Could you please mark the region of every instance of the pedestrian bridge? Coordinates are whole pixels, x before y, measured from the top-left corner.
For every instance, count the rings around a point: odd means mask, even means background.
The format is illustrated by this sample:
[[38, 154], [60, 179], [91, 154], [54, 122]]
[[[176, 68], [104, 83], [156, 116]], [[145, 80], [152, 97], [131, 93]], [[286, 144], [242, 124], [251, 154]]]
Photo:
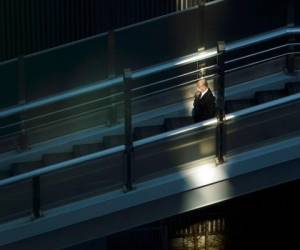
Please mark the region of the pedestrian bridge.
[[[300, 174], [299, 162], [300, 140], [300, 93], [299, 64], [296, 43], [282, 42], [280, 48], [287, 48], [284, 53], [276, 47], [265, 50], [263, 44], [276, 41], [280, 38], [299, 35], [300, 30], [296, 28], [283, 28], [228, 44], [219, 43], [217, 47], [135, 71], [126, 70], [123, 75], [32, 102], [15, 106], [0, 111], [0, 118], [8, 122], [4, 127], [14, 121], [7, 118], [26, 112], [32, 122], [29, 126], [35, 127], [40, 121], [36, 117], [50, 119], [47, 115], [52, 115], [64, 124], [55, 105], [60, 102], [95, 92], [99, 93], [97, 99], [100, 110], [89, 116], [81, 116], [77, 121], [88, 125], [74, 134], [65, 124], [54, 138], [46, 139], [41, 136], [45, 131], [60, 127], [55, 124], [30, 135], [38, 141], [29, 149], [20, 152], [13, 151], [3, 152], [1, 159], [0, 202], [0, 249], [35, 249], [43, 244], [43, 249], [55, 249], [73, 245], [213, 204], [292, 181], [299, 180]], [[195, 81], [199, 78], [200, 73], [207, 79], [217, 98], [218, 114], [216, 118], [193, 124], [190, 113]], [[88, 127], [89, 122], [98, 117], [101, 124], [96, 127]], [[63, 106], [59, 111], [67, 113], [71, 107]], [[89, 99], [84, 103], [89, 106], [93, 100]], [[71, 108], [82, 108], [75, 105]]]

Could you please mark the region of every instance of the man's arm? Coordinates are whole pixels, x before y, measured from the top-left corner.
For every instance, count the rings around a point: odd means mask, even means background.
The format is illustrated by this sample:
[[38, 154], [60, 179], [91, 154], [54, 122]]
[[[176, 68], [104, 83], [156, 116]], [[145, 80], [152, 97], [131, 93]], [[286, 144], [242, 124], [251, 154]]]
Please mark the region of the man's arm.
[[216, 105], [215, 101], [216, 101], [215, 97], [212, 95], [208, 103], [206, 104], [208, 104], [207, 107], [207, 111], [210, 117], [214, 117], [216, 114]]

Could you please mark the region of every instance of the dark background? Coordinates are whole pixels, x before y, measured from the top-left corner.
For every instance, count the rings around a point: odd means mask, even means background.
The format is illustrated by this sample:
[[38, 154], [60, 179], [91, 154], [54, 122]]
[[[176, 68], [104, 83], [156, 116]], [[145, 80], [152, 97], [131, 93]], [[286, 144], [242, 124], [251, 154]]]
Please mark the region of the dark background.
[[52, 47], [68, 42], [76, 40], [93, 35], [141, 21], [168, 13], [176, 10], [176, 0], [111, 0], [107, 1], [101, 0], [0, 0], [0, 61]]

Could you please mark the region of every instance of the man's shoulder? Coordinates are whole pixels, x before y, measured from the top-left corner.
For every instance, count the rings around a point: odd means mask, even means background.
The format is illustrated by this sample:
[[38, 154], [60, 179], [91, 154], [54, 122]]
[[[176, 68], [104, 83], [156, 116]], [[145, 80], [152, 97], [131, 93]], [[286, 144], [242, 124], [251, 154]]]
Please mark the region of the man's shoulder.
[[214, 94], [213, 93], [209, 88], [206, 94], [207, 96], [211, 98], [215, 98]]

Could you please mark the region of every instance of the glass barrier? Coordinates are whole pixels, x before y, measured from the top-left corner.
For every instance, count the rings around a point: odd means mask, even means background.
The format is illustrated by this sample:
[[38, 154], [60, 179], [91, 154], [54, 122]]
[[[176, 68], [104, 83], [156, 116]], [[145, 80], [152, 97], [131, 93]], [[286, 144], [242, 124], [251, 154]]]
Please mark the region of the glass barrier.
[[[287, 3], [284, 1], [274, 4], [272, 0], [262, 1], [257, 0], [244, 2], [232, 0], [227, 0], [205, 6], [204, 19], [197, 7], [158, 18], [135, 25], [129, 26], [115, 31], [115, 46], [116, 74], [122, 73], [124, 68], [137, 69], [173, 58], [192, 53], [204, 46], [208, 48], [215, 47], [218, 40], [229, 42], [285, 26], [287, 18]], [[48, 51], [26, 56], [26, 67], [28, 86], [28, 96], [30, 100], [54, 93], [93, 81], [106, 78], [108, 74], [108, 37], [105, 33], [100, 36], [82, 41], [65, 47], [52, 49]], [[267, 16], [277, 16], [274, 20]]]
[[[106, 192], [122, 188], [124, 184], [124, 149], [117, 153], [94, 160], [88, 160], [76, 166], [63, 170], [57, 171], [41, 176], [41, 189], [42, 199], [41, 206], [43, 210], [69, 203], [78, 200], [102, 194]], [[104, 151], [117, 146], [125, 145], [124, 126], [124, 104], [123, 102], [112, 108], [106, 108], [105, 113], [97, 113], [93, 118], [98, 118], [100, 119], [96, 122], [113, 119], [119, 124], [110, 129], [109, 126], [98, 129], [96, 134], [78, 141], [77, 145], [73, 145], [72, 152], [43, 155], [43, 165], [49, 165], [87, 155], [92, 153]], [[85, 119], [84, 126], [91, 125], [89, 119]]]
[[[101, 132], [114, 125], [119, 125], [124, 116], [123, 99], [122, 92], [113, 93], [114, 90], [109, 90], [102, 93], [98, 93], [98, 97], [94, 99], [90, 99], [82, 100], [83, 102], [67, 106], [65, 104], [57, 103], [25, 112], [19, 115], [15, 115], [1, 119], [0, 126], [0, 152], [4, 152], [15, 149], [21, 148], [23, 143], [25, 147], [29, 147], [35, 144], [71, 134], [81, 131], [91, 129], [96, 129]], [[73, 98], [68, 102], [73, 102]]]
[[[216, 73], [216, 58], [211, 58], [202, 63], [202, 61], [193, 63], [169, 70], [134, 80], [132, 84], [133, 91], [132, 92], [132, 100], [133, 114], [137, 115], [141, 113], [156, 110], [156, 117], [166, 115], [170, 117], [174, 116], [191, 116], [191, 107], [195, 92], [195, 82], [202, 76], [206, 76], [210, 87], [214, 92], [215, 86], [214, 78]], [[170, 114], [165, 114], [167, 109]]]
[[293, 1], [295, 5], [294, 11], [295, 17], [295, 22], [296, 26], [300, 26], [300, 14], [299, 16], [300, 8], [300, 2], [298, 1]]
[[8, 186], [4, 187], [0, 187], [0, 223], [4, 223], [11, 220], [26, 216], [29, 216], [32, 212], [32, 180], [27, 180]]
[[[134, 152], [133, 173], [133, 181], [137, 183], [157, 177], [176, 172], [194, 165], [208, 157], [214, 157], [216, 152], [216, 122], [207, 123], [205, 127], [193, 130], [180, 126], [179, 121], [167, 124], [170, 128], [169, 133], [173, 135], [152, 143], [136, 147]], [[42, 211], [51, 208], [121, 188], [124, 182], [124, 151], [98, 159], [87, 161], [75, 167], [54, 172], [41, 176]], [[299, 115], [300, 101], [296, 101], [255, 113], [240, 117], [232, 118], [226, 122], [226, 147], [228, 153], [241, 152], [267, 144], [276, 142], [299, 134], [300, 122]], [[30, 180], [0, 189], [1, 205], [1, 213], [2, 221], [30, 214], [32, 198], [31, 192], [32, 184]], [[44, 157], [43, 161], [54, 164], [60, 156], [52, 154]], [[71, 157], [84, 155], [87, 149], [82, 148], [73, 152]], [[116, 143], [110, 140], [111, 146], [122, 145], [125, 137]], [[102, 144], [107, 146], [108, 141], [103, 141], [94, 152], [99, 151]]]
[[118, 73], [122, 72], [124, 68], [139, 69], [154, 64], [196, 52], [198, 48], [202, 47], [203, 43], [201, 40], [199, 26], [199, 13], [197, 8], [190, 10], [180, 12], [148, 22], [123, 29], [116, 30], [115, 36], [116, 46], [116, 59], [117, 57], [116, 68]]
[[[4, 153], [10, 151], [20, 148], [20, 138], [21, 134], [20, 129], [21, 129], [20, 124], [20, 120], [19, 116], [13, 116], [15, 117], [11, 117], [4, 119], [1, 120], [0, 137], [0, 153]], [[16, 124], [15, 126], [11, 126], [11, 124]]]
[[240, 152], [259, 147], [261, 145], [273, 143], [277, 142], [286, 138], [292, 137], [299, 133], [300, 123], [299, 115], [300, 105], [300, 101], [297, 101], [282, 105], [278, 107], [271, 108], [266, 110], [250, 114], [240, 118], [233, 118], [226, 122], [226, 140], [225, 138], [227, 152], [232, 153], [236, 151]]
[[[137, 147], [134, 153], [133, 178], [134, 182], [141, 182], [156, 177], [160, 177], [167, 174], [178, 171], [181, 169], [192, 166], [196, 162], [205, 158], [215, 155], [216, 141], [215, 135], [216, 133], [216, 123], [196, 130], [182, 133], [160, 141]], [[180, 128], [184, 131], [185, 128]]]
[[[17, 105], [19, 101], [21, 93], [20, 92], [20, 86], [18, 76], [19, 67], [19, 63], [17, 59], [11, 61], [7, 63], [1, 64], [0, 69], [0, 73], [2, 85], [1, 83], [0, 88], [0, 109], [4, 109], [14, 105]], [[15, 149], [18, 143], [15, 134], [20, 129], [20, 125], [8, 126], [11, 124], [20, 122], [20, 115], [14, 115], [0, 120], [0, 153]]]
[[[121, 29], [116, 30], [116, 44], [117, 72], [121, 73], [124, 68], [128, 68], [137, 69], [194, 52], [203, 47], [207, 48], [211, 48], [216, 46], [217, 41], [223, 40], [227, 43], [240, 39], [252, 36], [285, 26], [287, 18], [287, 4], [283, 1], [275, 5], [271, 0], [264, 1], [254, 0], [256, 1], [239, 2], [232, 0], [220, 2], [206, 6], [204, 12], [204, 19], [201, 15], [197, 7], [163, 17], [147, 22]], [[268, 18], [270, 16], [276, 16], [276, 21]], [[269, 13], [268, 17], [264, 13]]]
[[[259, 63], [256, 63], [247, 67], [238, 69], [233, 71], [226, 72], [225, 77], [225, 86], [226, 88], [245, 83], [245, 82], [257, 80], [264, 77], [270, 76], [273, 74], [279, 74], [279, 73], [283, 74], [283, 73], [286, 68], [286, 56], [282, 56], [275, 59]], [[236, 67], [240, 67], [241, 65], [240, 66], [236, 66]]]
[[[107, 38], [105, 34], [79, 43], [76, 43], [68, 47], [63, 47], [32, 55], [26, 56], [24, 61], [26, 76], [27, 90], [26, 102], [60, 93], [63, 91], [86, 85], [107, 78], [107, 65], [108, 61], [107, 46]], [[112, 106], [121, 99], [117, 96], [109, 97], [119, 90], [113, 88], [103, 91], [95, 91], [91, 93], [25, 112], [22, 116], [22, 120], [24, 121], [29, 145], [47, 140], [67, 134], [76, 132], [80, 130], [109, 124], [108, 117], [108, 110], [103, 107]]]
[[[250, 1], [245, 1], [227, 0], [220, 4], [216, 4], [209, 7], [207, 15], [209, 20], [216, 18], [218, 19], [218, 23], [217, 27], [223, 27], [222, 31], [218, 30], [224, 35], [218, 36], [224, 38], [227, 43], [233, 41], [266, 32], [277, 28], [286, 26], [287, 14], [287, 1], [281, 1], [275, 4], [273, 0], [268, 0], [262, 1], [258, 0]], [[215, 8], [223, 8], [222, 12], [216, 12]], [[212, 14], [208, 13], [211, 8]], [[213, 33], [215, 29], [211, 29]], [[216, 13], [217, 17], [213, 14]], [[269, 18], [271, 17], [277, 17], [275, 18]], [[212, 37], [210, 40], [213, 41]]]
[[25, 64], [27, 84], [28, 93], [27, 100], [34, 100], [46, 96], [59, 93], [63, 91], [71, 89], [78, 86], [82, 86], [86, 84], [108, 78], [107, 67], [108, 62], [107, 41], [106, 33], [102, 35], [65, 47], [55, 49], [31, 55], [25, 57]]
[[119, 92], [110, 96], [105, 96], [105, 93], [98, 93], [98, 98], [90, 100], [88, 99], [83, 102], [66, 107], [59, 107], [60, 104], [55, 104], [53, 109], [51, 106], [41, 109], [30, 111], [26, 113], [26, 122], [29, 144], [33, 144], [51, 139], [85, 130], [92, 129], [104, 130], [114, 125], [120, 124], [121, 121], [124, 116], [123, 101], [122, 102], [123, 94]]
[[9, 106], [17, 104], [19, 99], [19, 94], [17, 90], [19, 89], [18, 80], [18, 60], [14, 60], [4, 64], [0, 64], [0, 74], [1, 78], [0, 93], [0, 109], [2, 109]]
[[124, 181], [124, 177], [123, 172], [124, 152], [116, 153], [115, 154], [91, 161], [87, 161], [75, 167], [59, 171], [57, 171], [41, 176], [41, 206], [42, 210], [46, 210], [55, 207], [64, 205], [73, 202], [122, 188]]
[[[233, 40], [228, 36], [234, 36], [236, 32], [242, 37], [248, 36], [282, 26], [283, 16], [286, 17], [286, 9], [282, 3], [270, 9], [278, 17], [275, 22], [268, 21], [261, 25], [254, 26], [259, 30], [245, 35], [240, 29], [223, 32], [227, 35], [222, 38], [223, 26], [223, 18], [227, 20], [231, 29], [233, 24], [240, 23], [235, 19], [240, 17], [242, 23], [246, 21], [245, 28], [254, 24], [265, 21], [263, 16], [255, 17], [251, 13], [256, 10], [256, 5], [252, 3], [243, 4], [226, 1], [205, 7], [204, 25], [209, 32], [200, 31], [201, 18], [198, 7], [122, 29], [116, 30], [115, 35], [115, 53], [117, 73], [122, 73], [124, 68], [128, 67], [135, 69], [194, 52], [205, 44], [205, 47], [215, 46], [217, 40], [223, 38], [227, 41]], [[99, 36], [66, 47], [58, 48], [25, 57], [25, 81], [27, 85], [27, 101], [33, 100], [102, 79], [108, 77], [108, 70], [107, 66], [109, 61], [107, 34]], [[107, 92], [96, 92], [35, 110], [22, 114], [26, 129], [29, 134], [29, 144], [35, 143], [102, 124], [101, 120], [108, 111], [100, 110], [98, 101], [103, 96], [111, 94], [111, 90]], [[157, 103], [166, 100], [171, 100], [166, 105], [174, 103], [182, 97], [187, 99], [192, 96], [193, 88], [186, 84], [183, 88], [165, 92], [156, 98], [147, 98], [134, 104], [134, 113], [141, 111], [139, 107], [147, 107], [146, 110], [151, 110], [151, 103]], [[6, 69], [6, 65], [1, 65], [0, 70], [5, 72], [9, 81], [17, 82], [16, 68]], [[7, 99], [7, 94], [1, 101], [7, 106], [6, 99], [13, 103], [18, 101], [18, 96]], [[269, 8], [271, 2], [259, 3], [260, 8], [265, 11]], [[17, 117], [10, 122], [15, 124], [12, 133], [16, 130], [21, 119]], [[163, 86], [170, 89], [177, 84], [177, 80], [169, 82]], [[244, 14], [239, 16], [231, 15], [237, 8]], [[282, 70], [281, 61], [275, 69]], [[151, 86], [146, 92], [150, 89], [156, 92], [156, 86]], [[253, 74], [239, 74], [247, 77]], [[139, 89], [138, 93], [143, 95], [143, 90]], [[6, 88], [3, 93], [11, 93]], [[139, 80], [137, 86], [143, 83]], [[143, 36], [143, 43], [139, 38]], [[267, 68], [274, 69], [273, 65]], [[158, 31], [160, 35], [155, 37]], [[232, 79], [227, 80], [232, 83]], [[11, 94], [16, 95], [15, 91]], [[82, 117], [90, 117], [86, 119]], [[8, 124], [4, 121], [4, 125]]]

